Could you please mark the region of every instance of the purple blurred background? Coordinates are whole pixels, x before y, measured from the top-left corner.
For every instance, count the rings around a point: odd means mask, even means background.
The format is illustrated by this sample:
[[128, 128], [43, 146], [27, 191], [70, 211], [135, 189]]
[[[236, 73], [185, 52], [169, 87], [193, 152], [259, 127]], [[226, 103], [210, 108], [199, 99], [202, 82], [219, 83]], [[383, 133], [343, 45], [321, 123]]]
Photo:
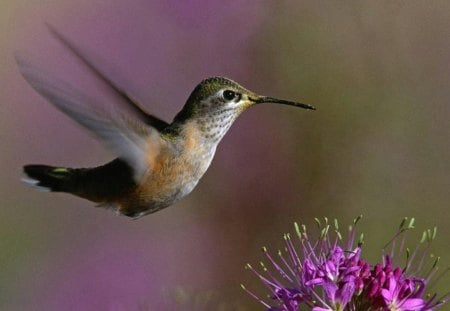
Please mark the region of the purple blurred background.
[[[256, 278], [243, 268], [246, 262], [257, 263], [261, 257], [259, 250], [262, 245], [275, 249], [282, 247], [281, 234], [290, 230], [294, 221], [311, 224], [314, 217], [337, 217], [345, 223], [362, 213], [369, 260], [377, 260], [380, 249], [404, 216], [417, 216], [419, 230], [438, 225], [439, 237], [433, 248], [443, 257], [443, 267], [449, 262], [450, 142], [450, 4], [444, 1], [424, 2], [349, 2], [345, 5], [332, 2], [258, 2], [150, 1], [59, 1], [3, 0], [0, 5], [0, 255], [0, 310], [253, 310], [260, 306], [240, 289], [240, 282], [264, 294]], [[314, 104], [319, 110], [313, 112], [269, 105], [252, 108], [239, 118], [221, 144], [211, 167], [192, 195], [174, 206], [136, 221], [93, 207], [92, 203], [68, 195], [39, 193], [20, 184], [21, 166], [30, 162], [71, 166], [96, 166], [112, 159], [113, 155], [65, 116], [56, 110], [29, 87], [18, 72], [14, 57], [15, 50], [99, 100], [99, 105], [112, 103], [107, 93], [47, 31], [43, 22], [48, 22], [107, 64], [111, 74], [153, 113], [169, 121], [181, 108], [191, 91], [200, 80], [211, 75], [225, 75], [259, 93]]]

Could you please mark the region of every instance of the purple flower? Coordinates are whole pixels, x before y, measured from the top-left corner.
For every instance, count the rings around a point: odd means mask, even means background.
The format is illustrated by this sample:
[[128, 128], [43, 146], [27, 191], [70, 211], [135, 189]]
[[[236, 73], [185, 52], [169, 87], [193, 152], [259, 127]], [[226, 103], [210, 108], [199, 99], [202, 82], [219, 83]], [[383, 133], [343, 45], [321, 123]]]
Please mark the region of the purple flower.
[[[435, 238], [436, 230], [426, 230], [421, 241], [412, 254], [407, 248], [407, 261], [403, 269], [393, 263], [394, 253], [402, 253], [405, 241], [405, 233], [414, 227], [414, 218], [409, 221], [405, 218], [402, 222], [396, 236], [383, 248], [383, 252], [390, 246], [390, 254], [384, 254], [383, 262], [372, 265], [361, 258], [363, 240], [361, 235], [356, 246], [354, 246], [356, 238], [356, 225], [361, 217], [357, 217], [350, 227], [346, 241], [342, 238], [337, 220], [331, 225], [325, 217], [323, 223], [316, 218], [320, 231], [319, 237], [315, 239], [309, 238], [306, 227], [294, 224], [298, 241], [296, 246], [288, 233], [284, 236], [286, 247], [284, 252], [279, 251], [277, 260], [263, 247], [263, 251], [272, 268], [261, 262], [262, 272], [249, 265], [245, 266], [256, 274], [271, 292], [271, 301], [266, 302], [242, 285], [248, 293], [260, 302], [270, 311], [292, 311], [309, 309], [315, 311], [366, 311], [370, 310], [391, 311], [422, 311], [435, 310], [445, 304], [448, 294], [436, 300], [437, 295], [426, 295], [427, 285], [436, 272], [438, 259], [432, 265], [427, 275], [424, 275], [424, 260], [429, 243]], [[396, 241], [401, 238], [401, 242], [398, 248]]]
[[[421, 298], [413, 298], [416, 296], [411, 293], [415, 286], [414, 286], [412, 281], [408, 279], [404, 281], [396, 279], [395, 277], [391, 277], [388, 281], [388, 287], [386, 290], [385, 288], [381, 289], [381, 294], [387, 307], [391, 310], [405, 311], [410, 310], [423, 310], [426, 304], [425, 300]], [[417, 280], [420, 282], [420, 286], [424, 286], [423, 280]]]

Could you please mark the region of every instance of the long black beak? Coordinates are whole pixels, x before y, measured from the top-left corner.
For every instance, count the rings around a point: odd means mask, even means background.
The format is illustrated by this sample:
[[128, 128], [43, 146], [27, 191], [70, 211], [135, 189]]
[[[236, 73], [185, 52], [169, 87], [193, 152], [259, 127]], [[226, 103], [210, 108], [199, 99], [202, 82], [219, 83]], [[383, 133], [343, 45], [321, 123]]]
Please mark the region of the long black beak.
[[250, 99], [253, 101], [258, 104], [263, 103], [271, 103], [287, 105], [298, 107], [305, 109], [316, 110], [316, 108], [314, 106], [306, 104], [279, 99], [274, 98], [270, 97], [263, 96], [256, 99]]

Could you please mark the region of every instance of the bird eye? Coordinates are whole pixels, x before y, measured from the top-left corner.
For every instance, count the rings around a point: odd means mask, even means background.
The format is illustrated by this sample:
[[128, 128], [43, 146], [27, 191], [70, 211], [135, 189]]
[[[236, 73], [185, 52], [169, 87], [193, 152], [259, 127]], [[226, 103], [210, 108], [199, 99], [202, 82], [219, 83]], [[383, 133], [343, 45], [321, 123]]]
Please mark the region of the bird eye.
[[223, 98], [227, 101], [231, 101], [236, 98], [237, 94], [234, 92], [230, 90], [225, 90], [223, 93]]

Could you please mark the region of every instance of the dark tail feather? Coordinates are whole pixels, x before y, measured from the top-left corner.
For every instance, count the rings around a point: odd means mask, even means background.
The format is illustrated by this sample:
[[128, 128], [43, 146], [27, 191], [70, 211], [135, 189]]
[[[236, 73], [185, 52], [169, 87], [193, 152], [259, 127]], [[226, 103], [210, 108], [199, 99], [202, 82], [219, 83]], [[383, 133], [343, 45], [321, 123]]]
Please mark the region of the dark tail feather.
[[71, 169], [63, 168], [59, 167], [55, 167], [44, 165], [27, 165], [23, 167], [24, 173], [28, 176], [24, 178], [23, 177], [22, 181], [42, 191], [64, 192], [68, 192], [68, 182], [71, 177]]
[[93, 168], [68, 168], [43, 165], [27, 165], [23, 167], [24, 172], [27, 176], [21, 180], [27, 184], [41, 191], [66, 192], [96, 202], [112, 202], [116, 200], [131, 189], [136, 186], [133, 176], [133, 171], [129, 165], [124, 161], [120, 159], [116, 159], [104, 165]]

